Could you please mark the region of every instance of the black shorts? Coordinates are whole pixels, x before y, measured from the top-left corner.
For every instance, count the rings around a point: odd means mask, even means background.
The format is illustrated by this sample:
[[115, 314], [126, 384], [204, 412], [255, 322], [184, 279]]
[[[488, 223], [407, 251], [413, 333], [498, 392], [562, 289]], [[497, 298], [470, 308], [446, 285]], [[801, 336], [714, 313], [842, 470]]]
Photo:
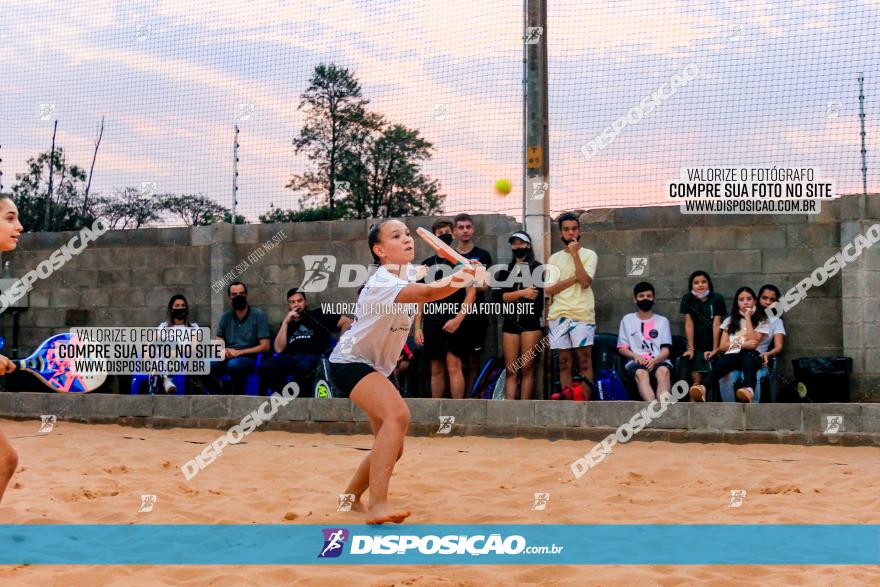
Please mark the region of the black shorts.
[[523, 319], [525, 318], [517, 320], [513, 319], [505, 319], [502, 325], [502, 332], [505, 333], [518, 335], [525, 332], [538, 331], [542, 331], [540, 320], [536, 318]]
[[446, 321], [438, 322], [429, 322], [425, 321], [423, 325], [424, 344], [423, 346], [424, 354], [427, 359], [445, 359], [448, 347], [449, 334], [442, 329]]
[[459, 328], [449, 336], [449, 340], [447, 350], [462, 360], [474, 356], [479, 356], [484, 349], [487, 331], [489, 325], [488, 320], [479, 319], [473, 320], [469, 320], [466, 318]]
[[634, 380], [636, 372], [641, 369], [647, 371], [649, 375], [653, 378], [660, 367], [665, 367], [669, 370], [671, 375], [672, 368], [667, 362], [661, 362], [657, 364], [650, 370], [646, 367], [634, 361], [631, 361], [626, 364], [625, 369], [630, 378]]
[[355, 387], [363, 378], [372, 373], [377, 372], [373, 367], [363, 363], [337, 363], [329, 362], [328, 375], [334, 390], [337, 394], [335, 397], [348, 398]]

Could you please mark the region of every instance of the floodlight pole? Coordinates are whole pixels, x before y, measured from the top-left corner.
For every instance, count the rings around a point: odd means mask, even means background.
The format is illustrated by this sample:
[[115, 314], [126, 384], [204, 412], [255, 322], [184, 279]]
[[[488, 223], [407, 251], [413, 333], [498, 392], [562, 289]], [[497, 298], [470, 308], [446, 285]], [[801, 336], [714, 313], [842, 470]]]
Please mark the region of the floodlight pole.
[[546, 262], [550, 251], [549, 189], [536, 197], [535, 184], [546, 183], [549, 188], [549, 134], [547, 64], [547, 24], [545, 0], [526, 0], [526, 13], [524, 37], [525, 51], [525, 144], [525, 180], [523, 184], [523, 222], [525, 230], [532, 236], [535, 256], [539, 262]]

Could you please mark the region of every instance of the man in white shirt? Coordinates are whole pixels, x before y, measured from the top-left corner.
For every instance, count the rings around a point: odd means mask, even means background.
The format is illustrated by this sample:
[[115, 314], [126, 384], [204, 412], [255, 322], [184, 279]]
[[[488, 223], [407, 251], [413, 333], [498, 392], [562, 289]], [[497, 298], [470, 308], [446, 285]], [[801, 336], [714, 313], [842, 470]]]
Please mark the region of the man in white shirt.
[[618, 339], [618, 351], [625, 358], [630, 360], [624, 365], [627, 372], [636, 382], [641, 398], [647, 402], [670, 394], [671, 386], [671, 363], [668, 359], [672, 346], [671, 331], [668, 319], [652, 312], [655, 294], [653, 286], [646, 282], [639, 282], [634, 288], [634, 298], [639, 311], [625, 315], [620, 324]]

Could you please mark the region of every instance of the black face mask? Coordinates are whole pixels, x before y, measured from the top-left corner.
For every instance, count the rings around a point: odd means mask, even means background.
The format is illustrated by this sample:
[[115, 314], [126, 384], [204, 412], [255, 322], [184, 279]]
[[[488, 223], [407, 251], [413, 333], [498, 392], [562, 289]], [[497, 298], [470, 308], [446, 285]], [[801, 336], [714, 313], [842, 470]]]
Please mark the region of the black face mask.
[[171, 309], [171, 316], [172, 320], [185, 320], [187, 315], [188, 311], [187, 309]]
[[447, 245], [451, 245], [453, 241], [453, 235], [446, 233], [448, 234], [443, 234], [438, 237], [443, 243]]
[[247, 306], [247, 295], [237, 295], [232, 298], [232, 305], [235, 310], [244, 310]]
[[650, 310], [654, 304], [654, 300], [647, 299], [643, 299], [636, 302], [639, 309], [646, 312]]
[[530, 249], [528, 248], [517, 248], [512, 250], [513, 256], [519, 260], [526, 258]]

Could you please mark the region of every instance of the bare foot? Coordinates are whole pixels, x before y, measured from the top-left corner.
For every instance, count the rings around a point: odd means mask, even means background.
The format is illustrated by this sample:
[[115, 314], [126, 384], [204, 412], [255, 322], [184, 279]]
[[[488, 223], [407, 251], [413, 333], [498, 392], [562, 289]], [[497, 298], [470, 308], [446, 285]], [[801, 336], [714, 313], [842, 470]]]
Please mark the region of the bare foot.
[[356, 499], [353, 503], [351, 507], [351, 511], [355, 512], [366, 513], [367, 510], [363, 503], [361, 499]]
[[387, 522], [400, 523], [405, 519], [411, 515], [411, 511], [392, 511], [387, 504], [382, 504], [371, 507], [368, 512], [366, 522], [368, 524], [382, 524]]

